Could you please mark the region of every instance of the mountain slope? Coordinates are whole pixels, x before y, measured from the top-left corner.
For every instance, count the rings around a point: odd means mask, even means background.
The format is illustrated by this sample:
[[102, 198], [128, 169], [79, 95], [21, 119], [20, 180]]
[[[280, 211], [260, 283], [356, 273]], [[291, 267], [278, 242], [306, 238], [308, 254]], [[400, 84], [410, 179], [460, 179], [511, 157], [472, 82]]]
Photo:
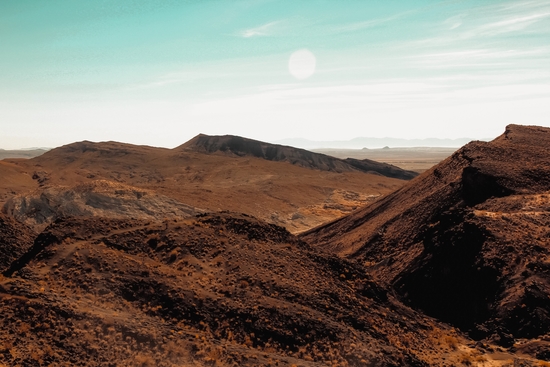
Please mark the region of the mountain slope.
[[29, 249], [32, 245], [34, 236], [32, 232], [29, 228], [13, 219], [0, 213], [0, 272], [2, 272], [8, 268], [11, 264], [14, 261]]
[[42, 230], [50, 223], [61, 217], [74, 216], [93, 216], [111, 218], [129, 218], [147, 220], [162, 220], [168, 218], [182, 218], [192, 216], [203, 211], [154, 192], [104, 180], [96, 180], [91, 182], [70, 187], [56, 186], [37, 190], [30, 194], [14, 196], [7, 201], [2, 209], [4, 213], [33, 228], [38, 232]]
[[[6, 172], [7, 181], [0, 182], [0, 203], [16, 195], [30, 202], [35, 197], [52, 190], [64, 190], [102, 180], [129, 186], [142, 191], [153, 192], [189, 206], [210, 211], [228, 210], [249, 214], [275, 224], [282, 225], [294, 232], [302, 231], [341, 216], [401, 186], [404, 181], [375, 174], [364, 173], [354, 169], [342, 173], [305, 168], [281, 161], [272, 161], [250, 156], [241, 157], [233, 154], [211, 154], [184, 149], [168, 149], [111, 142], [95, 143], [84, 141], [53, 149], [38, 157], [28, 160], [12, 160], [8, 162], [0, 162], [0, 173]], [[133, 206], [139, 206], [140, 201], [136, 199]], [[52, 217], [46, 213], [45, 217]]]
[[180, 150], [187, 150], [210, 153], [221, 152], [238, 156], [251, 156], [272, 161], [285, 161], [298, 166], [325, 171], [340, 172], [348, 172], [356, 170], [371, 173], [377, 173], [387, 177], [409, 180], [417, 176], [416, 172], [404, 170], [395, 166], [366, 159], [364, 160], [357, 160], [353, 159], [345, 160], [306, 150], [292, 147], [268, 143], [236, 136], [229, 135], [221, 136], [210, 136], [201, 134], [175, 149]]
[[478, 338], [489, 337], [507, 345], [515, 338], [536, 338], [550, 331], [550, 269], [547, 261], [550, 247], [550, 129], [542, 127], [509, 125], [504, 134], [491, 142], [473, 142], [460, 149], [452, 156], [400, 189], [369, 206], [341, 219], [309, 231], [301, 238], [316, 246], [364, 262], [375, 279], [393, 286], [407, 303], [432, 315], [462, 328]]
[[[467, 361], [486, 361], [492, 365], [497, 354], [476, 347], [460, 333], [404, 306], [367, 276], [357, 264], [331, 255], [317, 253], [282, 228], [264, 223], [247, 216], [224, 213], [161, 223], [101, 218], [60, 218], [37, 237], [32, 248], [15, 263], [0, 282], [0, 363], [8, 365], [70, 365], [94, 366], [111, 363], [122, 366], [262, 366], [454, 366]], [[499, 358], [512, 359], [512, 355], [499, 352]]]

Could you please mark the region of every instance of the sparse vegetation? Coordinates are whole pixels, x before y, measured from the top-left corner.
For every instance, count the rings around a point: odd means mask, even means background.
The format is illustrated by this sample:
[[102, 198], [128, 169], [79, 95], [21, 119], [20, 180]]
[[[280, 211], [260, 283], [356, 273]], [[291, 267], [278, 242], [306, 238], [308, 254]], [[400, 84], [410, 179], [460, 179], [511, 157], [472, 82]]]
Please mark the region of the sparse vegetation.
[[[242, 213], [203, 213], [197, 216], [151, 218], [61, 217], [39, 234], [0, 213], [0, 265], [7, 276], [0, 278], [0, 366], [85, 365], [156, 366], [160, 367], [189, 366], [437, 366], [550, 365], [544, 359], [550, 347], [548, 337], [548, 274], [547, 245], [549, 218], [544, 212], [549, 200], [538, 193], [547, 183], [509, 169], [501, 149], [508, 142], [473, 144], [424, 177], [414, 185], [378, 200], [370, 207], [304, 235], [295, 237], [286, 229]], [[355, 200], [366, 199], [359, 190], [320, 187], [323, 195], [331, 195], [325, 210], [340, 210]], [[179, 177], [182, 166], [195, 167], [192, 160], [178, 166], [176, 176], [160, 172], [141, 178], [137, 167], [131, 167], [132, 180], [169, 186], [170, 177], [177, 177], [182, 188], [189, 180]], [[107, 184], [97, 186], [107, 190], [116, 186], [115, 198], [131, 193], [140, 201], [153, 196], [148, 191]], [[319, 207], [294, 205], [291, 212], [303, 214], [297, 221], [306, 220]], [[43, 162], [42, 184], [58, 181], [57, 172], [46, 172], [49, 162]], [[270, 183], [269, 200], [277, 195], [277, 177], [262, 177], [257, 180]], [[292, 215], [272, 208], [268, 217], [282, 220]], [[201, 195], [220, 199], [219, 193], [193, 188]], [[492, 179], [507, 190], [493, 193]], [[121, 181], [131, 178], [121, 171], [112, 176]], [[468, 191], [473, 181], [484, 190]], [[229, 179], [241, 172], [230, 166]], [[470, 339], [465, 330], [476, 334], [480, 341]], [[209, 183], [209, 172], [200, 172]], [[479, 167], [470, 169], [480, 156]], [[479, 171], [486, 176], [477, 182]], [[429, 317], [419, 310], [438, 316]]]

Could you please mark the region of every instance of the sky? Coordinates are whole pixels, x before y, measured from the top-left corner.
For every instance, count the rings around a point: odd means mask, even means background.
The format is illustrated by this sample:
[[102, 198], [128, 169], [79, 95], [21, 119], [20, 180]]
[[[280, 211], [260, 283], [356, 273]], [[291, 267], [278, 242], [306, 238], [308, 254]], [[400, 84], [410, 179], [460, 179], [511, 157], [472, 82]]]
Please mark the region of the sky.
[[174, 148], [198, 134], [233, 134], [266, 141], [296, 138], [315, 140], [345, 140], [357, 137], [434, 138], [457, 138], [488, 139], [502, 134], [507, 123], [550, 126], [550, 0], [455, 0], [449, 1], [413, 0], [374, 1], [358, 0], [162, 0], [103, 0], [85, 1], [63, 0], [0, 0], [0, 148], [54, 147], [81, 140], [114, 141]]

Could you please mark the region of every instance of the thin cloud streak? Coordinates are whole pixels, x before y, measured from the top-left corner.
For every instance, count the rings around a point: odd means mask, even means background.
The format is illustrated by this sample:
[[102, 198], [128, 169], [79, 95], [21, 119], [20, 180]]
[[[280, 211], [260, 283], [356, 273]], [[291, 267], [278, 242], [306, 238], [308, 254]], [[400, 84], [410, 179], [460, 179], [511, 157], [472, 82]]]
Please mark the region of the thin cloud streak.
[[470, 80], [466, 83], [461, 75], [453, 79], [447, 78], [389, 79], [361, 85], [318, 86], [306, 87], [291, 84], [270, 88], [264, 87], [261, 91], [233, 98], [223, 98], [195, 104], [195, 110], [204, 113], [208, 111], [219, 111], [230, 106], [250, 105], [276, 109], [285, 106], [293, 106], [308, 105], [312, 108], [323, 106], [329, 109], [339, 106], [346, 106], [350, 109], [357, 105], [369, 106], [370, 109], [385, 109], [388, 105], [395, 109], [416, 108], [420, 105], [428, 105], [435, 102], [448, 105], [475, 104], [487, 102], [499, 102], [513, 100], [539, 98], [550, 99], [550, 84], [540, 83], [536, 79], [529, 82], [520, 79], [516, 80], [510, 79], [506, 76], [480, 76], [475, 80]]
[[550, 16], [550, 12], [539, 14], [533, 14], [525, 16], [508, 19], [492, 23], [487, 24], [479, 27], [471, 32], [473, 33], [465, 34], [469, 37], [486, 36], [494, 36], [499, 34], [512, 32], [521, 30], [526, 28]]
[[353, 23], [341, 26], [335, 27], [333, 28], [333, 32], [336, 33], [352, 32], [361, 30], [363, 29], [375, 27], [380, 25], [404, 18], [406, 16], [416, 12], [417, 11], [408, 11], [406, 12], [399, 13], [389, 17], [377, 19], [368, 20], [360, 22]]
[[243, 37], [244, 38], [248, 38], [262, 36], [268, 36], [272, 34], [270, 31], [271, 31], [274, 26], [281, 23], [281, 21], [273, 21], [257, 27], [247, 29], [240, 32], [239, 31], [239, 36]]
[[412, 49], [420, 47], [428, 48], [439, 47], [447, 47], [451, 45], [459, 46], [460, 44], [483, 39], [493, 39], [500, 40], [515, 32], [536, 32], [550, 35], [550, 27], [543, 28], [538, 25], [550, 19], [550, 3], [545, 1], [520, 2], [516, 1], [500, 4], [479, 6], [471, 9], [466, 13], [457, 14], [444, 20], [436, 27], [431, 26], [431, 33], [440, 35], [411, 41], [403, 46], [408, 46]]
[[452, 51], [440, 53], [430, 53], [411, 56], [409, 58], [415, 66], [423, 68], [453, 69], [458, 67], [471, 66], [491, 67], [502, 66], [508, 66], [512, 68], [516, 65], [522, 65], [522, 60], [527, 60], [531, 63], [538, 58], [547, 59], [550, 55], [550, 48], [535, 48], [537, 49], [522, 50], [480, 49], [472, 49]]

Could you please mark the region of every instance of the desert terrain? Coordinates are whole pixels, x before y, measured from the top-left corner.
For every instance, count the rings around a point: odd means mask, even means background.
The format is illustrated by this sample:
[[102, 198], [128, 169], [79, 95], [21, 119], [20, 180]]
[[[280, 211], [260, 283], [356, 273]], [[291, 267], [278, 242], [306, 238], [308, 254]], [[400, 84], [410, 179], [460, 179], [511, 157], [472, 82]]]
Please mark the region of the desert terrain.
[[[375, 199], [394, 190], [418, 173], [370, 160], [344, 160], [295, 148], [269, 144], [233, 136], [212, 136], [200, 135], [181, 146], [171, 149], [138, 146], [113, 142], [98, 143], [80, 142], [54, 149], [32, 159], [11, 159], [0, 161], [0, 170], [3, 178], [0, 189], [0, 206], [7, 202], [4, 210], [20, 220], [41, 230], [58, 215], [80, 215], [108, 209], [110, 216], [120, 216], [121, 205], [105, 205], [110, 201], [122, 200], [122, 191], [134, 196], [135, 205], [154, 205], [143, 203], [151, 199], [167, 210], [148, 210], [159, 219], [182, 214], [178, 211], [170, 213], [169, 206], [188, 206], [200, 211], [216, 211], [227, 210], [252, 215], [265, 221], [283, 226], [295, 233], [306, 230], [346, 214]], [[94, 205], [86, 198], [103, 196], [102, 204]], [[132, 212], [139, 217], [145, 210]]]
[[509, 125], [503, 135], [490, 142], [471, 142], [445, 158], [442, 150], [430, 156], [444, 159], [418, 176], [419, 167], [408, 170], [359, 156], [341, 158], [234, 136], [198, 136], [176, 148], [167, 149], [110, 142], [101, 143], [81, 142], [57, 148], [30, 159], [0, 160], [0, 273], [0, 366], [84, 365], [91, 366], [550, 366], [550, 279], [548, 255], [550, 240], [550, 129], [532, 126]]
[[458, 148], [444, 147], [384, 147], [386, 148], [369, 149], [365, 148], [361, 149], [315, 149], [311, 151], [332, 156], [343, 159], [349, 158], [360, 159], [368, 159], [380, 162], [391, 164], [406, 170], [415, 171], [421, 173], [434, 166], [453, 154]]
[[0, 149], [0, 160], [6, 159], [9, 158], [27, 158], [25, 159], [32, 158], [43, 154], [49, 149], [28, 149], [8, 150]]

